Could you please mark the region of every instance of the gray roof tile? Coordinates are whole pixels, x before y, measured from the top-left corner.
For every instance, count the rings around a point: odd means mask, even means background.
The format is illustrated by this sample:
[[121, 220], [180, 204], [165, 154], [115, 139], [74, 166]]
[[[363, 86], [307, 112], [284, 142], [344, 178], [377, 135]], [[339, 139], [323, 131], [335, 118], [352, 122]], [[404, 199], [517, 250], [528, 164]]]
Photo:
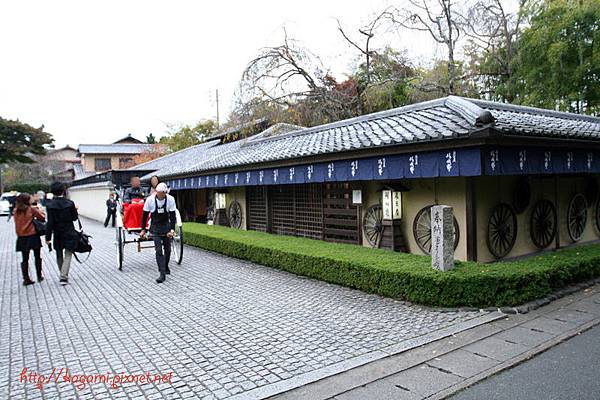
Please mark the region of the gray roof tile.
[[80, 144], [78, 149], [79, 153], [86, 154], [139, 154], [143, 152], [152, 150], [154, 145], [150, 144]]
[[179, 155], [173, 154], [154, 161], [160, 176], [174, 176], [252, 164], [289, 159], [297, 159], [309, 156], [373, 147], [423, 142], [435, 139], [449, 140], [453, 138], [466, 137], [473, 132], [486, 127], [492, 127], [506, 134], [532, 136], [586, 137], [600, 141], [600, 118], [591, 117], [450, 96], [444, 98], [328, 124], [267, 137], [259, 135], [246, 139], [221, 145], [214, 141], [185, 150]]

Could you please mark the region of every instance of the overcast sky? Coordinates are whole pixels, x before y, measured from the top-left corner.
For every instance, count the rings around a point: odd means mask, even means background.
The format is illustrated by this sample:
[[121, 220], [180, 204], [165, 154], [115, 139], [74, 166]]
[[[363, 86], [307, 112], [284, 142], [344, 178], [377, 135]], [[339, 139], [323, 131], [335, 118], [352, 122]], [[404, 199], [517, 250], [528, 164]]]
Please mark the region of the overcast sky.
[[[339, 18], [349, 29], [356, 28], [394, 0], [339, 0], [171, 1], [129, 0], [77, 1], [55, 0], [49, 1], [0, 1], [0, 116], [29, 123], [35, 126], [44, 124], [47, 131], [54, 135], [57, 145], [88, 143], [108, 143], [130, 133], [143, 140], [150, 131], [159, 136], [165, 133], [165, 123], [182, 124], [215, 117], [214, 91], [219, 88], [221, 123], [228, 114], [232, 96], [246, 63], [265, 45], [276, 44], [282, 36], [282, 27], [323, 59], [323, 63], [341, 77], [357, 54], [344, 44], [338, 32], [335, 18]], [[385, 39], [397, 48], [407, 49], [416, 57], [439, 55], [442, 50], [422, 36], [393, 34]]]

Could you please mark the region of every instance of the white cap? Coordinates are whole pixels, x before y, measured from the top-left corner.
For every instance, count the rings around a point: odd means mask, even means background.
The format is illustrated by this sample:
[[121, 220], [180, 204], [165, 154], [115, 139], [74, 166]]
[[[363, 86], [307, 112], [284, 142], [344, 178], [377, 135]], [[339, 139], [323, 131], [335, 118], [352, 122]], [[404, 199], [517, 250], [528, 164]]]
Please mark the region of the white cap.
[[157, 185], [155, 190], [158, 192], [168, 193], [168, 188], [166, 184], [162, 182]]

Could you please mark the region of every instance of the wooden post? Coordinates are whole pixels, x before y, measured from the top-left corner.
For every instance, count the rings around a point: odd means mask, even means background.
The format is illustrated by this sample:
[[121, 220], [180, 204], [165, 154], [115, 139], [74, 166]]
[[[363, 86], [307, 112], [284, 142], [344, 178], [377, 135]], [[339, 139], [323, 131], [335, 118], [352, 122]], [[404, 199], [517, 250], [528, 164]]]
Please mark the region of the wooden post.
[[474, 187], [475, 186], [474, 177], [466, 177], [466, 211], [467, 255], [467, 261], [477, 261], [477, 234], [476, 201], [476, 197]]
[[556, 212], [557, 217], [556, 226], [555, 245], [555, 249], [559, 249], [560, 247], [560, 221], [559, 194], [559, 179], [558, 175], [555, 175], [554, 180], [554, 196]]
[[266, 232], [271, 233], [272, 231], [272, 216], [270, 211], [271, 209], [269, 191], [269, 186], [263, 186], [264, 193], [265, 199], [266, 224]]
[[325, 226], [325, 222], [324, 211], [325, 213], [324, 206], [324, 202], [325, 184], [323, 183], [319, 183], [320, 187], [320, 200], [321, 220], [321, 235], [320, 240], [324, 240], [325, 235], [324, 234]]

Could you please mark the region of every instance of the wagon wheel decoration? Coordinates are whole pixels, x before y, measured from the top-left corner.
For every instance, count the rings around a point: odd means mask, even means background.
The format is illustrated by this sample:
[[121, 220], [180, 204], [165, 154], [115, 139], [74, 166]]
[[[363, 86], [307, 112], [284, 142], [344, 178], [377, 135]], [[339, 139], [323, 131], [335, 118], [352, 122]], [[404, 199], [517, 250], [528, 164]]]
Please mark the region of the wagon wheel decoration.
[[[424, 253], [429, 254], [431, 253], [431, 206], [426, 206], [417, 213], [413, 222], [413, 235], [418, 246]], [[454, 240], [454, 249], [456, 249], [458, 245], [460, 236], [459, 226], [456, 218], [453, 216]]]
[[553, 203], [548, 200], [541, 200], [536, 203], [533, 208], [530, 221], [530, 230], [531, 238], [535, 246], [541, 249], [545, 248], [551, 244], [555, 237], [557, 229], [557, 213]]
[[585, 197], [581, 193], [577, 193], [570, 201], [567, 212], [567, 228], [570, 239], [575, 242], [580, 240], [583, 234], [587, 220], [587, 203]]
[[241, 206], [238, 201], [234, 200], [229, 206], [228, 211], [228, 219], [230, 227], [235, 228], [241, 228], [242, 218], [243, 214]]
[[370, 206], [367, 210], [363, 218], [363, 232], [369, 244], [374, 248], [379, 248], [380, 244], [383, 234], [383, 212], [382, 208], [380, 204]]
[[493, 256], [499, 259], [507, 255], [511, 250], [515, 243], [517, 235], [517, 219], [514, 211], [508, 204], [500, 203], [493, 209], [488, 222], [487, 245], [490, 252]]

